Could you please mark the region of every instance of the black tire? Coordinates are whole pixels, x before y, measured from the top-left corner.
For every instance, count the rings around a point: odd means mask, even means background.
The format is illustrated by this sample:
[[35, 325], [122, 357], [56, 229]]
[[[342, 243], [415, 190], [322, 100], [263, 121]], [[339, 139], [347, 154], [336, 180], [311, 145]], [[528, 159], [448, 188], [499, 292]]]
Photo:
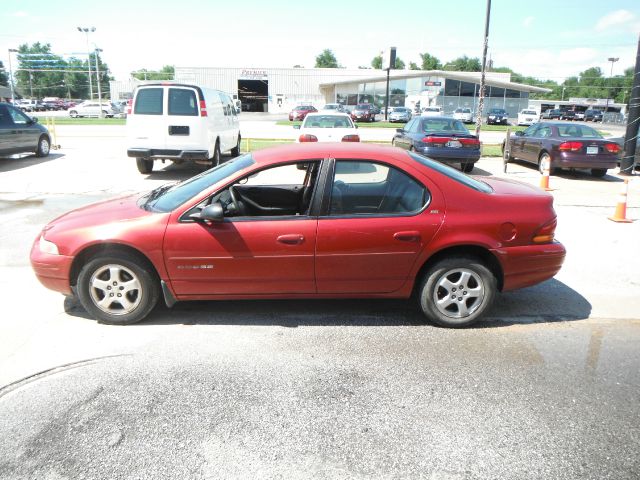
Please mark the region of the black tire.
[[78, 116], [78, 115], [77, 111], [73, 110], [70, 110], [69, 113], [70, 117], [73, 118], [77, 118]]
[[241, 136], [239, 134], [238, 136], [237, 143], [236, 147], [232, 148], [230, 152], [232, 157], [234, 158], [240, 155], [241, 140]]
[[212, 168], [213, 167], [217, 167], [220, 163], [221, 155], [219, 143], [217, 140], [216, 143], [214, 150], [214, 153], [210, 160]]
[[474, 165], [473, 161], [469, 163], [463, 162], [461, 164], [461, 171], [465, 173], [469, 173], [473, 171]]
[[46, 135], [42, 135], [39, 139], [35, 154], [36, 157], [45, 157], [49, 155], [50, 151], [50, 146], [51, 146], [49, 138]]
[[605, 176], [607, 172], [607, 169], [591, 169], [591, 174], [592, 176], [597, 178], [601, 178]]
[[[460, 256], [454, 256], [449, 258], [444, 258], [433, 265], [426, 273], [419, 286], [418, 295], [420, 306], [425, 316], [434, 323], [441, 326], [457, 328], [469, 326], [481, 318], [487, 311], [493, 303], [497, 290], [497, 281], [494, 275], [481, 261], [474, 257]], [[444, 302], [446, 298], [450, 303]], [[459, 293], [461, 288], [463, 293]]]
[[138, 171], [142, 174], [149, 174], [151, 173], [153, 169], [154, 161], [150, 159], [142, 158], [136, 158], [136, 164]]
[[160, 288], [157, 280], [146, 264], [133, 254], [123, 252], [107, 255], [102, 255], [93, 258], [83, 266], [78, 277], [77, 288], [79, 300], [87, 312], [101, 323], [117, 325], [125, 325], [137, 323], [144, 319], [157, 304], [160, 294]]

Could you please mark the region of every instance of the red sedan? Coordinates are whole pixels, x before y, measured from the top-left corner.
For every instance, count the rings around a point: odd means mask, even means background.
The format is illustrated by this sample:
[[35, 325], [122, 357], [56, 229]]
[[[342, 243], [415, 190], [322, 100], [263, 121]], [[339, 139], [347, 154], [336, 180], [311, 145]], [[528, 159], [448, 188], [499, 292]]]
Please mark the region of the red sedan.
[[316, 108], [310, 105], [302, 105], [294, 108], [290, 111], [289, 116], [289, 121], [293, 121], [304, 120], [307, 114], [318, 111]]
[[533, 186], [499, 178], [476, 179], [430, 159], [397, 148], [355, 144], [293, 144], [243, 155], [183, 182], [160, 187], [148, 193], [126, 196], [72, 211], [47, 224], [33, 244], [30, 262], [43, 285], [66, 295], [77, 295], [88, 312], [102, 323], [131, 324], [147, 317], [161, 296], [168, 306], [185, 300], [308, 298], [409, 298], [414, 292], [426, 317], [441, 326], [467, 326], [482, 317], [498, 292], [534, 285], [552, 277], [561, 269], [566, 249], [553, 239], [556, 222], [552, 196]]

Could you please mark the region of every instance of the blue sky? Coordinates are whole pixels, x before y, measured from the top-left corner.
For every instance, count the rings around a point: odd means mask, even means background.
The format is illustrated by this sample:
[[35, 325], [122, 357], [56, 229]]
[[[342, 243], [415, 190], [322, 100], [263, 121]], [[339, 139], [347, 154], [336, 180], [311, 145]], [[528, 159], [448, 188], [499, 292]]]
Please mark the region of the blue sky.
[[[395, 45], [402, 60], [419, 62], [419, 52], [428, 52], [445, 62], [462, 55], [481, 57], [486, 0], [432, 0], [389, 2], [327, 0], [323, 2], [238, 0], [234, 2], [183, 0], [179, 2], [158, 0], [91, 2], [84, 0], [5, 0], [0, 17], [0, 59], [8, 66], [7, 49], [38, 41], [51, 43], [53, 53], [82, 55], [87, 49], [85, 35], [77, 31], [77, 26], [96, 27], [89, 41], [103, 49], [103, 58], [117, 79], [125, 79], [130, 71], [142, 68], [153, 70], [168, 64], [179, 66], [290, 67], [297, 64], [312, 68], [317, 54], [330, 47], [343, 67], [369, 65], [372, 58], [387, 47]], [[640, 25], [640, 0], [492, 0], [489, 53], [496, 66], [507, 66], [523, 74], [560, 81], [593, 66], [600, 66], [608, 76], [611, 66], [607, 57], [621, 58], [614, 66], [614, 76], [634, 64]]]

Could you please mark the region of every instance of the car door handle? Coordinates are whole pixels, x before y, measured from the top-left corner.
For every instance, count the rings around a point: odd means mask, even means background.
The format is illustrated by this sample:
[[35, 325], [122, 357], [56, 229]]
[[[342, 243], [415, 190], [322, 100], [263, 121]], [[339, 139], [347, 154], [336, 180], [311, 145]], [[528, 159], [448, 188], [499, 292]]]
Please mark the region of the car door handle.
[[401, 232], [396, 232], [393, 236], [394, 239], [401, 241], [411, 241], [416, 242], [420, 241], [421, 237], [420, 233], [417, 231], [403, 231]]
[[300, 234], [284, 234], [286, 235], [281, 235], [277, 237], [277, 241], [284, 244], [291, 245], [299, 244], [303, 243], [304, 239], [304, 236]]

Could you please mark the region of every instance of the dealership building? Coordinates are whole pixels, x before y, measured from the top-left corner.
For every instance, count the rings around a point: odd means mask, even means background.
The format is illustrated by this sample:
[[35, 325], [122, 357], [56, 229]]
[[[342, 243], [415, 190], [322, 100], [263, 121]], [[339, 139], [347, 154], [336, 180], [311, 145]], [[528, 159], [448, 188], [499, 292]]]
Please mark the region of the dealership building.
[[[299, 104], [310, 104], [320, 107], [327, 103], [340, 103], [351, 107], [359, 103], [369, 103], [384, 107], [386, 95], [386, 71], [370, 69], [314, 68], [249, 68], [175, 67], [175, 81], [181, 83], [191, 83], [224, 91], [241, 100], [243, 111], [286, 113]], [[390, 70], [389, 105], [411, 107], [441, 106], [445, 113], [451, 113], [457, 108], [471, 108], [474, 112], [478, 104], [480, 81], [480, 73], [433, 70]], [[485, 111], [490, 108], [504, 108], [511, 117], [515, 117], [519, 111], [529, 106], [529, 94], [534, 93], [545, 93], [551, 90], [534, 86], [511, 82], [509, 73], [488, 72], [486, 76]], [[132, 79], [126, 82], [111, 81], [111, 100], [122, 100], [130, 98], [135, 86], [145, 82]]]

